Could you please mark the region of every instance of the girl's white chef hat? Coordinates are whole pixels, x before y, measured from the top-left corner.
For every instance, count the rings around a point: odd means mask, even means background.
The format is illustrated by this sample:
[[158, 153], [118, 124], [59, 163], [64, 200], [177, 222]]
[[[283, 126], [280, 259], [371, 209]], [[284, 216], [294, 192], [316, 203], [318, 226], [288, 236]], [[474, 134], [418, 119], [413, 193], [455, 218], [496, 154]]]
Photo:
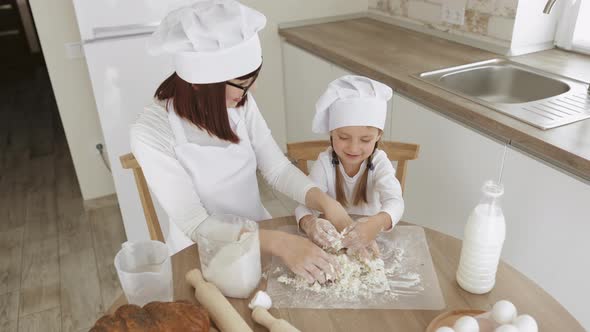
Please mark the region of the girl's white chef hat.
[[266, 25], [266, 17], [261, 13], [234, 0], [202, 0], [170, 12], [162, 21], [158, 28], [148, 40], [148, 52], [153, 55], [168, 53], [174, 54], [174, 61], [176, 73], [184, 80], [191, 83], [213, 83], [227, 81], [247, 74], [258, 68], [262, 62], [262, 53], [258, 33]]
[[377, 81], [362, 76], [346, 75], [333, 81], [329, 84], [327, 89], [319, 99], [316, 104], [316, 111], [312, 126], [313, 133], [328, 133], [333, 130], [341, 127], [350, 126], [371, 126], [383, 130], [385, 123], [387, 112], [387, 102], [392, 96], [392, 89], [386, 85]]

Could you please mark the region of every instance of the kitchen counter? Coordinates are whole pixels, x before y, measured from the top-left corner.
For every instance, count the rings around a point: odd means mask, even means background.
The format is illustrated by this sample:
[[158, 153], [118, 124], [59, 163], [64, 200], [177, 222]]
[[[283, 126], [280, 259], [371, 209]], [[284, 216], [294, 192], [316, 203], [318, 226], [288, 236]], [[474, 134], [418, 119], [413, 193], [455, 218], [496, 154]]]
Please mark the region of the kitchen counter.
[[[279, 33], [287, 42], [360, 75], [364, 75], [383, 82], [402, 94], [464, 124], [548, 162], [586, 181], [590, 181], [590, 119], [551, 129], [545, 131], [421, 81], [411, 76], [418, 73], [499, 57], [499, 55], [425, 34], [405, 29], [369, 18], [354, 18], [333, 22], [316, 24], [280, 29]], [[574, 78], [586, 82], [590, 82], [590, 57], [554, 49], [508, 59], [554, 73]]]

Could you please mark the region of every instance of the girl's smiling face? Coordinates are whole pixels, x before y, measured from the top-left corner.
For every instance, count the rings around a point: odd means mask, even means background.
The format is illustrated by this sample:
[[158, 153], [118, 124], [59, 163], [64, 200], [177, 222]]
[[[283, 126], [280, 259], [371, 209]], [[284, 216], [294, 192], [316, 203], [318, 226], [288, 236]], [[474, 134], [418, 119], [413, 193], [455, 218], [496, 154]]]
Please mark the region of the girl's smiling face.
[[333, 148], [342, 163], [344, 167], [354, 167], [358, 166], [372, 154], [376, 143], [382, 137], [382, 132], [378, 128], [367, 126], [348, 126], [334, 129], [331, 133]]

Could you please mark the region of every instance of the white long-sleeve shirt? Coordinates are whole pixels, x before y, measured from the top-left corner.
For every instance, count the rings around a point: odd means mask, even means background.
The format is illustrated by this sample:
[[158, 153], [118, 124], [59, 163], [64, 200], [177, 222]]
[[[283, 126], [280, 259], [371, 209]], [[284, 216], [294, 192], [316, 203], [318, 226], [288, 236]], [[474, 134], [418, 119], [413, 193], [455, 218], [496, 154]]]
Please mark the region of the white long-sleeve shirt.
[[[175, 139], [168, 118], [164, 101], [156, 101], [141, 112], [136, 123], [131, 126], [130, 135], [132, 152], [141, 166], [148, 185], [172, 222], [176, 224], [183, 233], [194, 240], [193, 234], [199, 225], [210, 215], [202, 204], [189, 174], [177, 159], [174, 151]], [[248, 134], [256, 157], [257, 167], [267, 182], [274, 188], [300, 203], [304, 203], [307, 191], [316, 186], [287, 159], [272, 137], [271, 133], [253, 98], [249, 93], [248, 101], [243, 107], [236, 109], [228, 109], [230, 121], [235, 117], [235, 112], [244, 112]], [[233, 144], [210, 136], [206, 132], [184, 121], [183, 125], [187, 138], [191, 142], [203, 145]]]
[[[385, 152], [381, 150], [376, 150], [372, 159], [374, 169], [370, 171], [367, 180], [367, 197], [368, 203], [355, 206], [349, 205], [346, 209], [349, 214], [372, 216], [384, 211], [389, 214], [394, 225], [400, 220], [404, 210], [404, 202], [402, 196], [401, 186], [395, 175], [395, 170]], [[332, 149], [329, 148], [318, 156], [318, 160], [314, 163], [310, 172], [309, 177], [319, 188], [333, 198], [336, 199], [335, 174], [335, 168], [332, 163], [331, 156]], [[367, 161], [364, 161], [356, 175], [352, 177], [347, 175], [341, 163], [338, 166], [343, 177], [343, 184], [345, 196], [348, 202], [352, 201], [356, 184], [360, 180], [365, 169]], [[318, 216], [319, 212], [310, 209], [301, 204], [295, 211], [295, 215], [298, 223], [305, 215], [314, 215]]]

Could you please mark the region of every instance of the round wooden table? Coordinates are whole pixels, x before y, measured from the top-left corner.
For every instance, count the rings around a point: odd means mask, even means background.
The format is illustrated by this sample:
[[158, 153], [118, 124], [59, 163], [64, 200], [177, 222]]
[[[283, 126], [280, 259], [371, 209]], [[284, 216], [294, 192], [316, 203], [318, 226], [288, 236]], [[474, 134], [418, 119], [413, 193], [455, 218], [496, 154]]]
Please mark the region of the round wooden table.
[[[538, 321], [540, 331], [585, 331], [581, 325], [554, 299], [542, 289], [508, 264], [501, 262], [499, 266], [495, 288], [489, 293], [482, 295], [475, 295], [462, 290], [455, 281], [455, 275], [458, 265], [461, 246], [461, 241], [455, 238], [430, 229], [424, 228], [433, 262], [447, 307], [441, 311], [419, 310], [332, 309], [279, 309], [273, 308], [269, 311], [277, 318], [283, 318], [302, 331], [420, 331], [424, 331], [429, 323], [440, 313], [450, 310], [467, 308], [489, 310], [497, 300], [506, 299], [514, 303], [519, 312], [531, 315]], [[200, 266], [196, 243], [172, 256], [172, 261], [174, 280], [174, 300], [186, 300], [197, 303], [194, 297], [194, 290], [185, 280], [185, 273]], [[254, 331], [267, 331], [262, 327], [251, 320], [251, 311], [248, 307], [249, 300], [227, 298]], [[276, 229], [283, 226], [296, 224], [292, 216], [277, 218], [259, 223], [261, 229]], [[109, 313], [113, 312], [120, 306], [127, 303], [123, 294], [111, 306]], [[270, 263], [270, 257], [264, 254], [262, 260], [263, 267]], [[264, 279], [259, 288], [266, 289], [266, 283]], [[401, 224], [412, 225], [402, 221]]]

